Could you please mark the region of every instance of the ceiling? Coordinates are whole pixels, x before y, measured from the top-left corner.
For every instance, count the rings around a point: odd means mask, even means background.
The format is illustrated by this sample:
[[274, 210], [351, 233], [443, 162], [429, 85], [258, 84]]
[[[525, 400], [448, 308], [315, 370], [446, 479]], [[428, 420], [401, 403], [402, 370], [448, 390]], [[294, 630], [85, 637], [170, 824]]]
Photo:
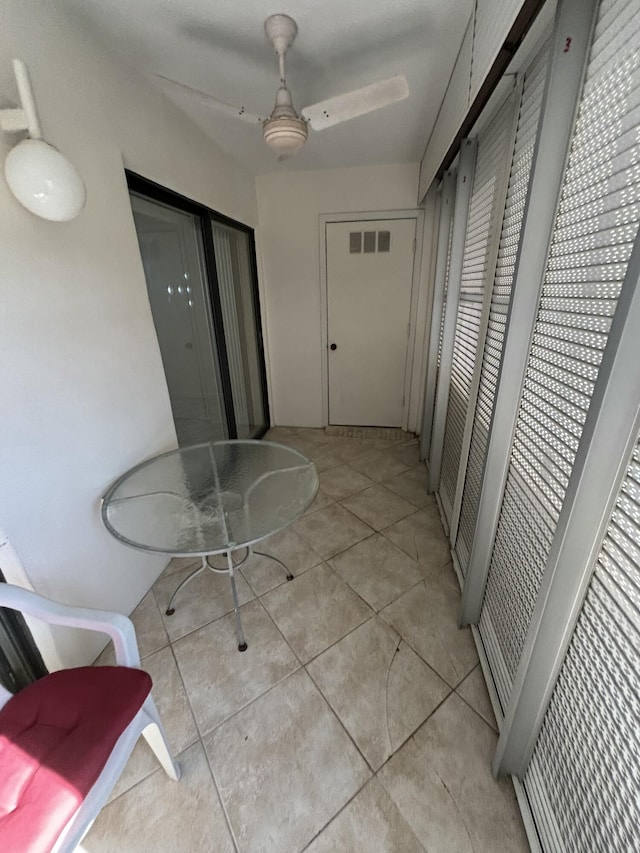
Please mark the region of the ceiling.
[[270, 113], [278, 84], [277, 58], [263, 31], [264, 18], [275, 12], [286, 12], [298, 22], [299, 33], [286, 58], [288, 83], [297, 109], [393, 75], [406, 75], [411, 95], [404, 101], [310, 136], [306, 145], [297, 156], [281, 163], [262, 141], [260, 129], [192, 102], [188, 95], [171, 93], [171, 98], [223, 148], [255, 174], [294, 169], [318, 169], [420, 161], [431, 131], [474, 3], [470, 0], [286, 0], [279, 6], [270, 0], [110, 0], [59, 0], [60, 4], [82, 18], [107, 47], [147, 74], [159, 73], [260, 114]]

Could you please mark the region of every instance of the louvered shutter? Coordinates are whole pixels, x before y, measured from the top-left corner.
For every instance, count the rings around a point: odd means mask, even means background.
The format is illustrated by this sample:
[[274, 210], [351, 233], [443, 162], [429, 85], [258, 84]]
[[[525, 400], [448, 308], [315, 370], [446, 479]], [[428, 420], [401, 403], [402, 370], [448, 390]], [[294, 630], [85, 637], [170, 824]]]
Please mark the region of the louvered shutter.
[[464, 433], [482, 317], [487, 268], [487, 257], [492, 239], [502, 213], [495, 208], [502, 200], [498, 200], [506, 159], [511, 156], [507, 149], [512, 137], [513, 109], [513, 96], [509, 96], [478, 138], [478, 151], [465, 238], [461, 283], [457, 315], [443, 448], [441, 476], [438, 492], [445, 517], [449, 523], [457, 483]]
[[[453, 216], [451, 216], [449, 225], [447, 247], [446, 266], [443, 291], [442, 310], [440, 317], [438, 336], [438, 343], [436, 359], [436, 372], [433, 392], [435, 400], [440, 379], [440, 371], [443, 337], [444, 331], [446, 298], [448, 293], [453, 227]], [[428, 455], [431, 445], [431, 433], [433, 425], [431, 416], [429, 423], [423, 423], [422, 428], [424, 431], [428, 431], [429, 437], [424, 443], [425, 455]], [[430, 415], [433, 416], [433, 408]]]
[[447, 253], [446, 268], [443, 295], [443, 309], [440, 320], [439, 335], [437, 355], [437, 364], [438, 374], [440, 369], [444, 324], [445, 317], [444, 308], [446, 304], [446, 298], [448, 290], [451, 258], [451, 252], [453, 228], [453, 216], [451, 216], [450, 221], [447, 249]]
[[477, 513], [481, 482], [504, 339], [506, 319], [529, 179], [544, 87], [548, 53], [546, 44], [525, 73], [515, 144], [492, 292], [490, 310], [482, 359], [482, 366], [463, 492], [459, 525], [455, 546], [455, 552], [462, 574], [466, 575]]
[[[442, 287], [442, 297], [438, 303], [440, 310], [439, 317], [435, 317], [436, 307], [436, 298], [434, 293], [434, 315], [431, 321], [431, 335], [433, 335], [437, 324], [438, 333], [437, 349], [434, 356], [430, 344], [429, 353], [429, 358], [435, 360], [435, 368], [431, 387], [429, 375], [431, 369], [429, 365], [425, 393], [430, 396], [425, 402], [421, 432], [421, 459], [429, 456], [431, 445], [435, 401], [439, 379], [445, 319], [445, 310], [450, 271], [453, 228], [453, 218], [452, 211], [448, 211], [444, 221], [448, 221], [447, 233], [444, 253], [446, 251], [444, 279]], [[436, 244], [438, 251], [442, 251], [442, 245], [439, 234]], [[439, 228], [446, 227], [441, 217]], [[448, 203], [453, 207], [453, 197]], [[437, 267], [441, 258], [436, 258]]]
[[637, 850], [640, 845], [640, 566], [640, 442], [639, 438], [600, 552], [592, 579], [524, 781], [545, 849], [556, 851], [607, 851], [613, 853]]
[[555, 530], [628, 260], [637, 230], [640, 213], [640, 135], [637, 128], [640, 120], [640, 0], [604, 0], [600, 7], [550, 251], [521, 400], [507, 478], [479, 625], [502, 707], [508, 700]]

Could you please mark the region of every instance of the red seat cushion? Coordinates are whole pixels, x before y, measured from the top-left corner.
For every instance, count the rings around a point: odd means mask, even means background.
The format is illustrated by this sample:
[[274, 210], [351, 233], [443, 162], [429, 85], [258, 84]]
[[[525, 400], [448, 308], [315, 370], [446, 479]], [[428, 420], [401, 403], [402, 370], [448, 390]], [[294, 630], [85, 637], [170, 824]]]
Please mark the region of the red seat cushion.
[[138, 712], [151, 689], [151, 678], [143, 671], [122, 667], [83, 667], [55, 672], [33, 683], [12, 697], [0, 711], [0, 850], [10, 853], [43, 853], [51, 849], [62, 831], [98, 778], [118, 739]]

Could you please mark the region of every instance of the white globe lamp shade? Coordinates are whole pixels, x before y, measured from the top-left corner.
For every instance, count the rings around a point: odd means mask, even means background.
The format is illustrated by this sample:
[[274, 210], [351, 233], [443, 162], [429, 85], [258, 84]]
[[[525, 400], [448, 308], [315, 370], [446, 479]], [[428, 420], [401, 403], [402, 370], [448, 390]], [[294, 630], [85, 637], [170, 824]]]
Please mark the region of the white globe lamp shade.
[[68, 221], [74, 219], [83, 208], [86, 200], [86, 190], [81, 178], [74, 166], [59, 152], [41, 139], [25, 139], [11, 149], [6, 157], [4, 169], [7, 182], [13, 194], [22, 205], [37, 216], [52, 221]]

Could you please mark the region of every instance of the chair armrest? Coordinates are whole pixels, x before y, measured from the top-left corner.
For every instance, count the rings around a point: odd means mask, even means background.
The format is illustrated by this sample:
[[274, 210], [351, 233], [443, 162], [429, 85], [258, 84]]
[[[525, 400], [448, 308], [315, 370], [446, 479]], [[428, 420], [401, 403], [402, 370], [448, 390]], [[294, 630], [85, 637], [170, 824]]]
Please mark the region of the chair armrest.
[[140, 668], [140, 658], [133, 624], [129, 618], [119, 613], [91, 609], [61, 604], [45, 598], [29, 590], [5, 583], [0, 583], [0, 606], [20, 611], [49, 623], [104, 633], [110, 636], [114, 644], [116, 661], [119, 665]]

